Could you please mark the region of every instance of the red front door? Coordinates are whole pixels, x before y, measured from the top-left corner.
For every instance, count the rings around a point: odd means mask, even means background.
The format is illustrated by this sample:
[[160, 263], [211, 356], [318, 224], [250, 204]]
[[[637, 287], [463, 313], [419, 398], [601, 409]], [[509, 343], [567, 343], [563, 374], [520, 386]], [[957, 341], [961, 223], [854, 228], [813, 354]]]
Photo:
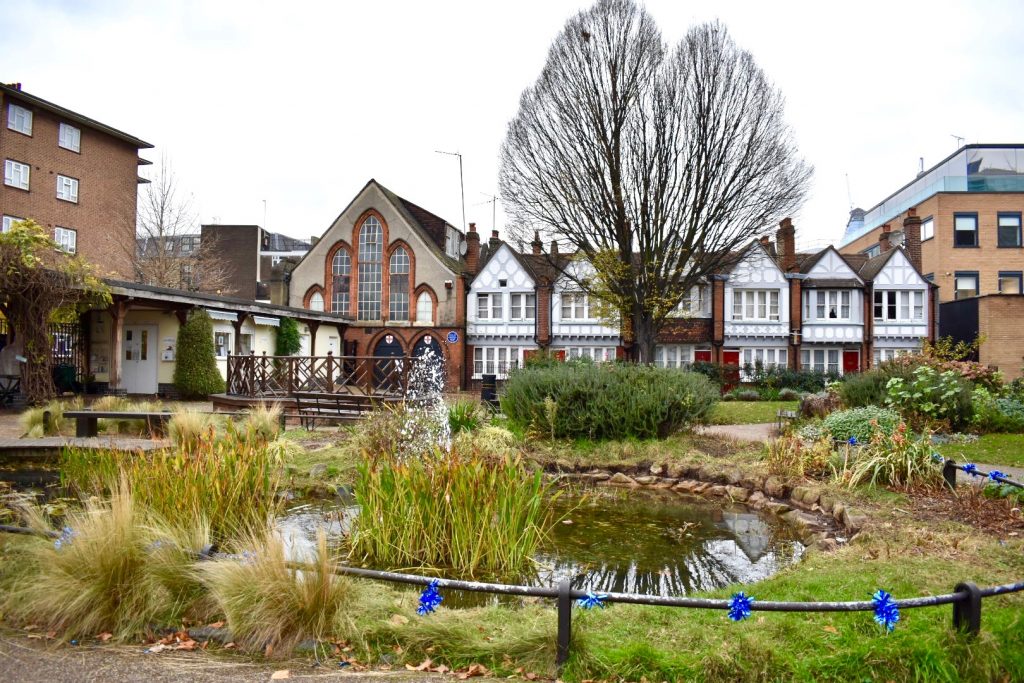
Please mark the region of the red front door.
[[843, 350], [843, 374], [846, 374], [859, 372], [860, 368], [860, 352], [856, 350]]
[[738, 385], [740, 380], [739, 370], [740, 358], [740, 352], [737, 350], [723, 350], [722, 355], [722, 363], [724, 367], [723, 379], [724, 379], [723, 391], [728, 391]]
[[723, 350], [722, 355], [724, 365], [728, 365], [739, 366], [739, 362], [740, 352], [737, 350]]
[[[695, 350], [695, 362], [703, 362], [710, 363], [712, 358], [711, 350]], [[737, 353], [737, 363], [738, 361], [738, 351]]]

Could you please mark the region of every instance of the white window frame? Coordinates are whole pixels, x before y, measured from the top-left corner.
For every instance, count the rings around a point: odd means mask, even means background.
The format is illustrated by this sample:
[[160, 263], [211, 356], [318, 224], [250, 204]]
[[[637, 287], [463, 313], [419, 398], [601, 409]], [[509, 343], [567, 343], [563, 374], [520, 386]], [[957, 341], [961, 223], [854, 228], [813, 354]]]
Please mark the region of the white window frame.
[[77, 230], [57, 226], [54, 231], [54, 240], [62, 250], [70, 254], [75, 254], [77, 251]]
[[317, 291], [311, 295], [309, 303], [309, 310], [323, 312], [325, 305], [325, 300], [323, 294]]
[[433, 301], [429, 293], [424, 291], [417, 296], [416, 305], [416, 315], [415, 322], [421, 324], [433, 324]]
[[880, 363], [884, 362], [907, 355], [915, 354], [920, 350], [916, 348], [878, 348], [876, 347], [873, 352], [873, 367], [877, 367]]
[[[837, 321], [848, 322], [854, 319], [853, 295], [851, 290], [846, 289], [836, 290], [809, 289], [804, 291], [804, 317], [806, 321]], [[835, 317], [831, 314], [835, 311]]]
[[0, 233], [4, 233], [9, 232], [11, 228], [13, 223], [22, 221], [25, 219], [18, 217], [4, 214], [2, 218], [2, 225], [0, 225]]
[[510, 294], [509, 316], [509, 320], [520, 322], [535, 321], [536, 302], [535, 294], [531, 292], [514, 292]]
[[233, 348], [231, 344], [232, 340], [231, 338], [232, 332], [220, 331], [215, 330], [214, 332], [215, 354], [217, 358], [225, 358], [232, 352]]
[[753, 370], [757, 363], [761, 363], [762, 367], [766, 368], [771, 367], [788, 367], [788, 349], [777, 347], [746, 347], [740, 349], [740, 366], [743, 379], [749, 379], [744, 369], [748, 366]]
[[694, 349], [693, 345], [666, 344], [666, 345], [659, 344], [655, 348], [654, 364], [658, 367], [663, 368], [675, 368], [684, 369], [689, 367], [693, 363], [694, 355]]
[[56, 182], [56, 195], [57, 199], [74, 203], [78, 203], [79, 191], [79, 181], [75, 178], [58, 174]]
[[11, 130], [28, 136], [32, 136], [33, 113], [31, 110], [13, 103], [9, 103], [8, 108], [7, 127]]
[[487, 320], [500, 321], [504, 320], [503, 292], [486, 292], [477, 294], [477, 320]]
[[4, 184], [8, 186], [28, 190], [30, 189], [30, 184], [31, 166], [27, 164], [10, 159], [5, 159]]
[[560, 296], [560, 320], [588, 321], [592, 319], [590, 314], [589, 297], [587, 293], [579, 290], [563, 290]]
[[732, 293], [733, 301], [733, 311], [732, 320], [739, 321], [777, 322], [781, 320], [780, 301], [780, 294], [778, 289], [734, 289]]
[[921, 240], [923, 241], [934, 237], [934, 220], [931, 216], [922, 221], [921, 226]]
[[922, 323], [925, 319], [925, 290], [875, 290], [872, 305], [872, 311], [875, 322], [882, 323], [900, 322], [905, 323]]
[[80, 153], [81, 129], [66, 123], [62, 122], [59, 124], [58, 139], [58, 146], [76, 153]]
[[570, 346], [559, 350], [564, 351], [566, 360], [584, 357], [588, 358], [596, 363], [611, 362], [617, 359], [617, 347], [611, 346]]
[[478, 346], [474, 348], [472, 378], [479, 379], [485, 374], [494, 374], [499, 379], [507, 378], [509, 371], [521, 365], [523, 347], [490, 346]]
[[800, 368], [803, 370], [814, 370], [820, 372], [833, 372], [837, 374], [842, 374], [842, 349], [834, 348], [819, 348], [809, 349], [805, 348], [801, 350]]

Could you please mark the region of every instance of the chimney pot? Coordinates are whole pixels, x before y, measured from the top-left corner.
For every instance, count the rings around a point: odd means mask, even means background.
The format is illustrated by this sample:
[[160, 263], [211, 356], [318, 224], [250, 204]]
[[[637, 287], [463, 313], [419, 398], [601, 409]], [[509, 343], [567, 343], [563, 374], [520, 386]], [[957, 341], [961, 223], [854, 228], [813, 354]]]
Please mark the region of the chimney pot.
[[469, 232], [473, 233], [477, 232], [476, 228], [476, 224], [474, 222], [470, 222], [469, 225]]
[[465, 258], [467, 271], [470, 275], [476, 275], [479, 267], [480, 253], [481, 249], [479, 232], [478, 234], [475, 223], [469, 223], [469, 231], [466, 236], [467, 250]]
[[557, 240], [552, 240], [551, 243], [550, 248], [550, 252], [552, 255], [556, 255], [559, 253]]
[[776, 243], [781, 261], [781, 266], [784, 271], [796, 271], [795, 230], [792, 221], [790, 217], [786, 217], [780, 222], [778, 230], [776, 232]]
[[535, 231], [534, 240], [531, 242], [532, 252], [535, 255], [539, 255], [543, 253], [543, 245], [540, 239], [539, 235], [539, 231]]

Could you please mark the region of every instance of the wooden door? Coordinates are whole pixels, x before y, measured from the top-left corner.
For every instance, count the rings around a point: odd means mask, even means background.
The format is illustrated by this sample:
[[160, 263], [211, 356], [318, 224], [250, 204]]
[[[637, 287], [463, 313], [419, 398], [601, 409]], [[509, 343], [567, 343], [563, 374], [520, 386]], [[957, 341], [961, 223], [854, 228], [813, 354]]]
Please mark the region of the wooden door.
[[859, 372], [860, 368], [860, 352], [856, 350], [843, 350], [843, 374], [846, 374]]

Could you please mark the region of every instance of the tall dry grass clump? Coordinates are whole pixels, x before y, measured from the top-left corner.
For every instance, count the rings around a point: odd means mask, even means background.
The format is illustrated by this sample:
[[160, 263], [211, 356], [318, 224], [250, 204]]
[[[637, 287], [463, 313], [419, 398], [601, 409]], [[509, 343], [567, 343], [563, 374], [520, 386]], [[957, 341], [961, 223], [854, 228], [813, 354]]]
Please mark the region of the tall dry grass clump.
[[212, 414], [189, 408], [181, 408], [174, 413], [167, 426], [167, 433], [175, 447], [186, 450], [191, 450], [197, 447], [201, 440], [216, 430], [217, 423], [215, 418]]
[[[80, 396], [66, 401], [60, 400], [53, 400], [43, 405], [30, 408], [24, 411], [19, 417], [19, 422], [25, 436], [29, 438], [40, 438], [45, 436], [62, 435], [69, 435], [73, 433], [75, 426], [74, 420], [65, 419], [63, 415], [65, 411], [81, 409], [85, 403]], [[47, 425], [44, 417], [45, 411], [50, 413], [49, 423]]]
[[277, 439], [280, 431], [280, 420], [282, 409], [279, 405], [270, 405], [261, 403], [254, 406], [248, 410], [243, 423], [243, 428], [249, 430], [257, 437], [269, 443]]
[[554, 523], [548, 502], [550, 491], [539, 470], [530, 473], [518, 457], [487, 458], [454, 450], [443, 455], [401, 459], [384, 457], [361, 464], [355, 489], [361, 511], [355, 522], [350, 544], [353, 557], [378, 568], [428, 567], [447, 570], [462, 576], [520, 575], [532, 568], [532, 558]]
[[[68, 514], [60, 539], [35, 539], [23, 549], [24, 566], [19, 577], [7, 586], [2, 602], [4, 612], [17, 619], [42, 625], [70, 637], [111, 632], [118, 640], [136, 637], [157, 625], [177, 624], [203, 590], [191, 571], [196, 551], [207, 543], [208, 533], [201, 521], [195, 521], [184, 531], [176, 530], [158, 518], [140, 509], [125, 487], [118, 487], [109, 501], [87, 503], [85, 508]], [[42, 515], [37, 511], [26, 515], [34, 526], [42, 526]]]
[[289, 564], [284, 541], [272, 532], [252, 537], [247, 545], [254, 549], [245, 553], [241, 560], [227, 559], [199, 564], [196, 569], [219, 611], [225, 615], [228, 626], [237, 642], [250, 649], [268, 651], [278, 656], [289, 654], [301, 641], [347, 639], [360, 635], [354, 616], [367, 608], [366, 585], [330, 571], [337, 560], [329, 550], [325, 533], [320, 531], [310, 568], [301, 570]]

